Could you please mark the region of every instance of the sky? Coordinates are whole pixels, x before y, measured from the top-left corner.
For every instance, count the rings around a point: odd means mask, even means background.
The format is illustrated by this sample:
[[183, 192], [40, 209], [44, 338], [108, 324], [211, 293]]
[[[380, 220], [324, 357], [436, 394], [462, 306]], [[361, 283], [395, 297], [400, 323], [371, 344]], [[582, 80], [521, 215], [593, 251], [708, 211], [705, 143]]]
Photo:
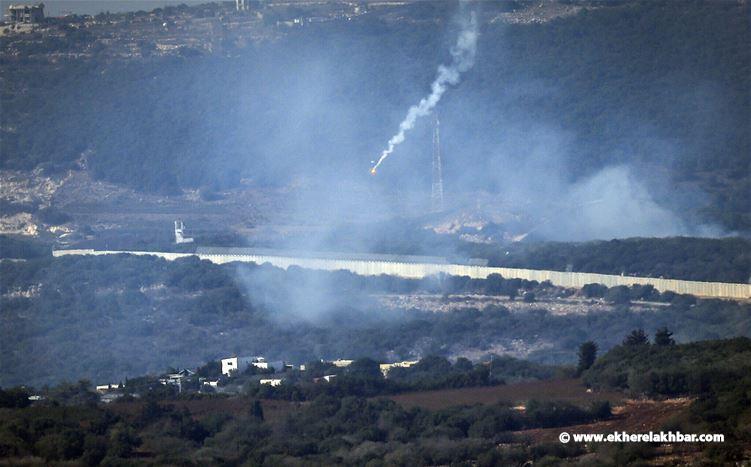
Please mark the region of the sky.
[[[159, 7], [163, 7], [168, 5], [209, 3], [211, 0], [44, 0], [46, 16], [60, 16], [71, 13], [76, 14], [87, 14], [94, 15], [104, 11], [117, 12], [136, 11], [140, 10], [149, 11]], [[39, 1], [27, 0], [19, 0], [15, 1], [9, 0], [0, 0], [0, 4], [4, 15], [9, 4], [35, 4]]]

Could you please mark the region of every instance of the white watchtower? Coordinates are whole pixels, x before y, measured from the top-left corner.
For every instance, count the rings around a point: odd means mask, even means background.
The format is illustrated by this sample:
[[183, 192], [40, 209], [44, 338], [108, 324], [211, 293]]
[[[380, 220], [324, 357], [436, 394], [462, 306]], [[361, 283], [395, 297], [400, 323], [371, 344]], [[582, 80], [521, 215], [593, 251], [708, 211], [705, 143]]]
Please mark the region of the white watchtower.
[[191, 243], [195, 240], [193, 238], [184, 236], [184, 232], [185, 226], [181, 220], [177, 220], [174, 222], [175, 230], [175, 243], [178, 244]]

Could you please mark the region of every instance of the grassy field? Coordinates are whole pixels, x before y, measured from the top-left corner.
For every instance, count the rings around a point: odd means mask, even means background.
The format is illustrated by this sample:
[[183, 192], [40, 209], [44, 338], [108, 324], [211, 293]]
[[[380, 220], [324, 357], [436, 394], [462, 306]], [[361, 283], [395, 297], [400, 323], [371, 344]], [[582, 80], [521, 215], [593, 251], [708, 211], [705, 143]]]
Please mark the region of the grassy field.
[[628, 400], [613, 409], [613, 417], [607, 420], [594, 423], [554, 428], [525, 430], [514, 433], [537, 443], [542, 442], [558, 442], [558, 435], [564, 431], [571, 433], [608, 433], [624, 431], [630, 433], [645, 433], [651, 431], [660, 431], [670, 419], [679, 415], [686, 410], [692, 401], [686, 398], [659, 401], [647, 400]]
[[626, 398], [624, 394], [613, 391], [597, 391], [589, 392], [579, 379], [560, 379], [547, 381], [532, 381], [500, 386], [437, 390], [400, 394], [389, 398], [406, 407], [420, 407], [432, 410], [436, 410], [458, 405], [485, 404], [492, 404], [500, 402], [509, 402], [515, 405], [522, 405], [530, 399], [545, 400], [560, 400], [585, 405], [596, 400], [609, 400], [613, 406], [620, 405]]

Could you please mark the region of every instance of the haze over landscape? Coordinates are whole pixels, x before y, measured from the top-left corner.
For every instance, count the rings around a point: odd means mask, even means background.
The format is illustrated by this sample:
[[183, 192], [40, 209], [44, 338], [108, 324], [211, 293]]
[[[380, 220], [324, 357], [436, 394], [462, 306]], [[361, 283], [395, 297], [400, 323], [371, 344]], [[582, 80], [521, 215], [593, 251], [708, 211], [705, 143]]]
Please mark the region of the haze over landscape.
[[[57, 0], [17, 7], [4, 0], [0, 43], [0, 463], [100, 465], [523, 465], [723, 464], [751, 459], [751, 367], [751, 26], [748, 0], [680, 2], [662, 1], [238, 1], [210, 2]], [[662, 430], [724, 434], [723, 443], [560, 443], [559, 431], [605, 433], [616, 431]]]

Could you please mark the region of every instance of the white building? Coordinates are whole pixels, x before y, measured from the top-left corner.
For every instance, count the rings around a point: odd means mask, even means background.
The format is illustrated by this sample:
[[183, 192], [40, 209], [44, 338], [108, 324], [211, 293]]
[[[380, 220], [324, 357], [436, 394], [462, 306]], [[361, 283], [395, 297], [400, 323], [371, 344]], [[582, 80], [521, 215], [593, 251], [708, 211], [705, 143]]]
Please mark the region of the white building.
[[97, 385], [95, 388], [96, 392], [103, 393], [104, 393], [121, 389], [119, 383], [112, 383], [114, 384]]
[[387, 376], [389, 372], [392, 368], [408, 368], [418, 363], [420, 361], [401, 361], [403, 362], [388, 363], [379, 365], [381, 371], [384, 377], [388, 377]]
[[214, 388], [218, 388], [219, 386], [220, 380], [212, 380], [214, 381], [204, 378], [200, 378], [198, 383], [202, 386], [208, 386]]
[[177, 386], [179, 392], [182, 392], [182, 385], [185, 380], [193, 376], [194, 376], [195, 372], [191, 370], [187, 369], [182, 369], [175, 373], [171, 373], [164, 376], [158, 380], [163, 385], [168, 385]]
[[241, 357], [235, 356], [227, 358], [221, 360], [222, 374], [226, 375], [230, 375], [231, 372], [236, 371], [242, 372], [249, 367], [253, 366], [257, 368], [266, 370], [272, 367], [279, 370], [284, 368], [284, 362], [275, 362], [271, 363], [266, 361], [265, 358], [256, 356], [252, 357]]
[[280, 378], [276, 378], [272, 379], [262, 379], [258, 382], [262, 385], [269, 385], [274, 387], [279, 386], [283, 383], [284, 380]]
[[254, 357], [254, 359], [249, 364], [257, 368], [264, 369], [268, 369], [272, 366], [271, 363], [267, 362], [264, 357]]
[[233, 371], [238, 371], [242, 372], [251, 366], [265, 370], [274, 370], [274, 372], [285, 372], [283, 371], [294, 369], [294, 365], [281, 361], [268, 361], [263, 357], [256, 356], [252, 357], [240, 357], [234, 356], [221, 360], [222, 374], [229, 375]]
[[106, 403], [110, 403], [116, 400], [124, 395], [122, 389], [121, 384], [117, 383], [112, 384], [98, 385], [95, 388], [96, 392], [99, 393], [99, 398], [101, 402]]
[[332, 374], [330, 375], [326, 375], [318, 378], [314, 378], [313, 381], [315, 383], [326, 382], [330, 382], [338, 376], [336, 375]]
[[341, 368], [346, 367], [352, 364], [354, 360], [350, 360], [338, 359], [331, 362], [334, 366]]
[[243, 371], [250, 366], [255, 357], [241, 357], [235, 356], [227, 358], [221, 360], [221, 368], [222, 374], [226, 375], [230, 375], [234, 371]]
[[9, 5], [8, 10], [8, 16], [10, 16], [11, 21], [17, 23], [41, 23], [44, 19], [44, 3], [41, 3], [33, 5]]
[[184, 233], [185, 227], [181, 220], [177, 220], [174, 222], [175, 230], [175, 244], [193, 243], [194, 239], [191, 237], [185, 237]]

